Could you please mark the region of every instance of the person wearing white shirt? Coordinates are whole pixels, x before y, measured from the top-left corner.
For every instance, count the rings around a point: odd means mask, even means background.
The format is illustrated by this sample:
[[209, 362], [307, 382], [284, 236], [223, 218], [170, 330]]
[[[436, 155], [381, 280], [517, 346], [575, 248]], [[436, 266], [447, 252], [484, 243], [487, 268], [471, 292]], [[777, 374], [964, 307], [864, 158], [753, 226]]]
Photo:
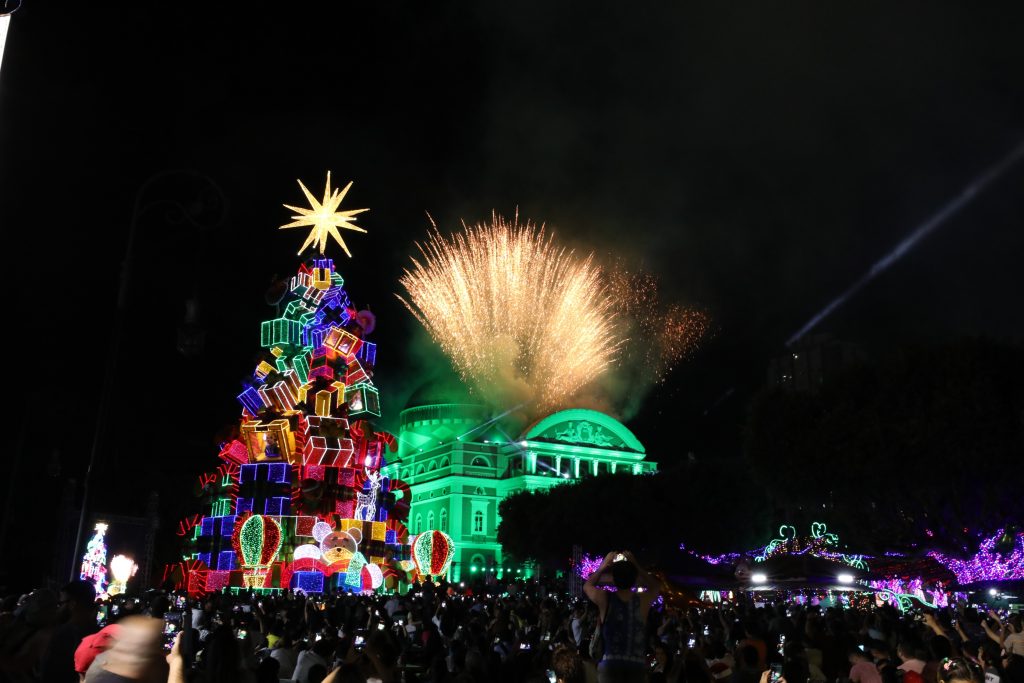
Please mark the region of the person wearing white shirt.
[[311, 649], [299, 652], [294, 670], [291, 680], [300, 683], [307, 683], [309, 671], [318, 664], [329, 670], [328, 663], [326, 658], [330, 655], [331, 646], [330, 642], [326, 640], [320, 640], [315, 643]]

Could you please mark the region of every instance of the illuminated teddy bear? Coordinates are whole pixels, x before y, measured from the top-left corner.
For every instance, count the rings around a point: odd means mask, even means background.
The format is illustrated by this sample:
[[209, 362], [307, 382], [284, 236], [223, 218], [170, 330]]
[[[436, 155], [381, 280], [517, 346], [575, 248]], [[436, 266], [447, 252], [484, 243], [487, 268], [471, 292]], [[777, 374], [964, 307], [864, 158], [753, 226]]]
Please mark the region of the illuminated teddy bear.
[[294, 559], [311, 558], [319, 560], [332, 569], [344, 572], [346, 576], [344, 583], [346, 587], [356, 590], [373, 590], [379, 587], [383, 582], [382, 570], [376, 565], [368, 562], [358, 548], [362, 538], [361, 530], [357, 528], [335, 531], [327, 522], [317, 521], [312, 530], [312, 535], [317, 544], [310, 543], [300, 546], [295, 550]]

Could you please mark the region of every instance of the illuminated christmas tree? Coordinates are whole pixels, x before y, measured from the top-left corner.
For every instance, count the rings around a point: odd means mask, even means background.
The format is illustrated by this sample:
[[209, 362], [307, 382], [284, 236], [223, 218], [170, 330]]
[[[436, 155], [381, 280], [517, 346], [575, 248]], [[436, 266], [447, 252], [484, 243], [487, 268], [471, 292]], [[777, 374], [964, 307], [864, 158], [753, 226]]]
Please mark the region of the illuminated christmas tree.
[[104, 523], [96, 523], [95, 532], [88, 542], [81, 566], [80, 578], [94, 584], [98, 596], [105, 595], [107, 590], [107, 571], [106, 567], [107, 557], [107, 547], [105, 541], [105, 535], [108, 525]]
[[294, 221], [282, 228], [311, 227], [306, 243], [320, 252], [300, 265], [278, 304], [278, 317], [263, 322], [260, 331], [261, 357], [238, 398], [243, 409], [237, 437], [222, 445], [220, 467], [199, 477], [198, 487], [208, 510], [181, 521], [177, 532], [186, 539], [183, 560], [168, 570], [179, 585], [194, 593], [230, 588], [301, 588], [308, 592], [394, 588], [414, 571], [405, 522], [410, 503], [408, 485], [382, 475], [386, 451], [397, 447], [393, 435], [374, 429], [373, 420], [380, 416], [378, 391], [373, 382], [377, 348], [368, 338], [376, 325], [372, 312], [354, 307], [333, 261], [323, 253], [330, 236], [350, 255], [338, 229], [366, 232], [354, 224], [355, 216], [366, 209], [337, 211], [351, 183], [342, 190], [331, 189], [329, 173], [323, 200], [318, 200], [299, 182], [311, 208], [292, 208]]

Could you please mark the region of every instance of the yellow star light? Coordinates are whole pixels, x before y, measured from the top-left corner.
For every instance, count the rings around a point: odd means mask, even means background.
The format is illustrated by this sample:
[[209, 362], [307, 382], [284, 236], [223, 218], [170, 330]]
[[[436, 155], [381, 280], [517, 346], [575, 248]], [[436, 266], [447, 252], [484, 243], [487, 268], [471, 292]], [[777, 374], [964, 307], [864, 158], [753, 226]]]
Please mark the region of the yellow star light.
[[323, 254], [329, 237], [333, 237], [340, 245], [346, 254], [351, 258], [351, 254], [340, 233], [339, 228], [365, 233], [366, 230], [354, 224], [355, 216], [367, 210], [367, 208], [342, 211], [336, 210], [352, 185], [351, 181], [342, 189], [331, 189], [330, 171], [328, 171], [323, 201], [318, 201], [298, 179], [298, 182], [308, 201], [311, 208], [302, 208], [284, 205], [288, 209], [298, 213], [292, 216], [294, 222], [281, 226], [281, 229], [297, 227], [312, 227], [309, 235], [298, 252], [300, 254], [311, 244]]

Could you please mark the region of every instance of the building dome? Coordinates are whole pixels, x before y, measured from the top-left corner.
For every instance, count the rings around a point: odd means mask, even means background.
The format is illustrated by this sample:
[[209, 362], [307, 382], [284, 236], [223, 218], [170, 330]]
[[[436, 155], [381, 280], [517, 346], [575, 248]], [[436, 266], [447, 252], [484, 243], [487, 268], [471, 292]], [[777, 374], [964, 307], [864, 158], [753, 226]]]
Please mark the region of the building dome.
[[401, 413], [399, 438], [400, 444], [399, 451], [401, 456], [412, 450], [430, 449], [472, 433], [475, 428], [489, 419], [487, 406], [474, 401], [463, 384], [453, 377], [444, 377], [423, 384], [410, 397]]
[[441, 404], [472, 404], [477, 403], [470, 395], [465, 385], [454, 375], [447, 374], [443, 376], [435, 377], [419, 386], [410, 396], [405, 403], [404, 409]]

